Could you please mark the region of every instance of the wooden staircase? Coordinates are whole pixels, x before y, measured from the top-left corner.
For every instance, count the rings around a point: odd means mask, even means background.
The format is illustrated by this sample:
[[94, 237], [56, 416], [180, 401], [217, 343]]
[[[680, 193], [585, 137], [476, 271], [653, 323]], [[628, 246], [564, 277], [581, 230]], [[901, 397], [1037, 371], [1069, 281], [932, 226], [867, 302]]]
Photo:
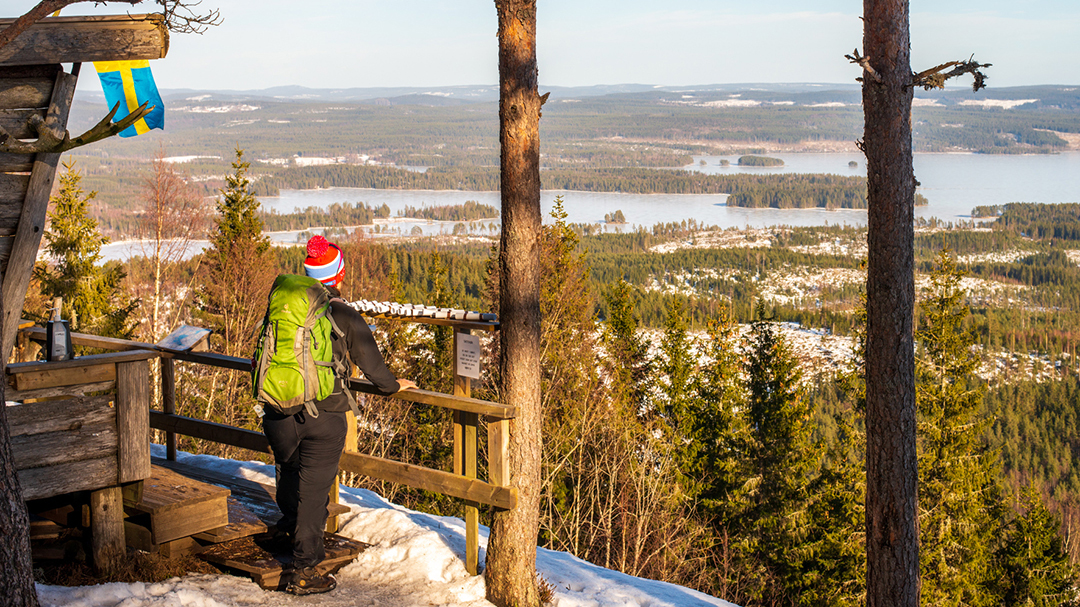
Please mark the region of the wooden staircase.
[[[152, 477], [143, 483], [142, 494], [124, 502], [131, 515], [126, 523], [128, 543], [133, 547], [171, 557], [193, 553], [214, 565], [249, 575], [264, 589], [279, 589], [283, 568], [291, 563], [292, 557], [290, 548], [274, 544], [272, 537], [273, 525], [281, 516], [275, 501], [275, 487], [165, 459], [152, 458]], [[327, 532], [324, 537], [327, 558], [317, 567], [322, 573], [333, 572], [355, 559], [369, 545]], [[348, 511], [349, 507], [331, 502], [328, 506], [331, 518]]]

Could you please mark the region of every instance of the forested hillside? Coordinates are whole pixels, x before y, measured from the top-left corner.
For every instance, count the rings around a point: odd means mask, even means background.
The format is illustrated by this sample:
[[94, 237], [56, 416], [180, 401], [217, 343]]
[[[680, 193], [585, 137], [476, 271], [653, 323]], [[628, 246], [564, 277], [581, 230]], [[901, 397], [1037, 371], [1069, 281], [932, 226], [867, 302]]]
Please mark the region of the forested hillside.
[[[863, 589], [861, 310], [866, 231], [846, 226], [716, 231], [689, 220], [621, 234], [594, 234], [592, 226], [567, 225], [559, 204], [541, 242], [543, 274], [545, 439], [541, 542], [605, 566], [691, 586], [742, 604], [861, 604]], [[945, 602], [993, 604], [1074, 598], [1079, 539], [1066, 531], [1080, 521], [1080, 482], [1071, 465], [1076, 429], [1076, 327], [1080, 326], [1080, 245], [1037, 227], [1069, 224], [1072, 207], [1008, 206], [992, 229], [919, 223], [917, 237], [919, 427], [924, 594]], [[272, 247], [262, 232], [278, 222], [325, 222], [346, 256], [345, 296], [491, 311], [496, 286], [488, 279], [495, 239], [480, 236], [383, 240], [344, 231], [341, 224], [389, 214], [389, 209], [350, 204], [293, 215], [263, 215], [252, 193], [252, 167], [237, 149], [215, 203], [208, 250], [192, 257], [100, 263], [101, 238], [78, 173], [62, 177], [65, 222], [52, 221], [45, 239], [53, 261], [40, 263], [24, 315], [41, 320], [50, 297], [63, 296], [81, 329], [154, 341], [180, 321], [213, 328], [212, 350], [248, 357], [269, 285], [278, 272], [300, 272], [305, 252], [299, 247]], [[446, 470], [453, 464], [451, 420], [441, 409], [406, 407], [399, 401], [368, 398], [361, 423], [363, 451]], [[375, 332], [395, 372], [428, 389], [451, 391], [452, 334], [443, 328], [380, 319]], [[246, 376], [180, 368], [177, 403], [179, 413], [255, 430]], [[460, 502], [405, 488], [355, 478], [397, 502], [438, 514], [458, 514]], [[232, 449], [184, 438], [181, 449], [236, 456]], [[473, 386], [480, 397], [497, 398], [488, 374]], [[86, 239], [66, 258], [51, 243]], [[1038, 588], [1024, 581], [1035, 567], [1043, 572]]]

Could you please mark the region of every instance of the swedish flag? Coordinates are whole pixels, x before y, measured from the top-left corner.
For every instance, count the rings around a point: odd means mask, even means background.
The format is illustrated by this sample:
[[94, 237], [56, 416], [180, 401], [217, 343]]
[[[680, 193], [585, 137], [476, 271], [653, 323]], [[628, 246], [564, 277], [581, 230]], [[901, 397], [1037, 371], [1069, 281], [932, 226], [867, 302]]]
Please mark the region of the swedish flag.
[[164, 129], [164, 105], [159, 94], [147, 60], [126, 61], [94, 62], [108, 104], [110, 109], [119, 102], [121, 106], [112, 120], [117, 121], [138, 108], [143, 103], [148, 102], [154, 108], [146, 116], [118, 134], [122, 137], [129, 137], [144, 133], [155, 128]]

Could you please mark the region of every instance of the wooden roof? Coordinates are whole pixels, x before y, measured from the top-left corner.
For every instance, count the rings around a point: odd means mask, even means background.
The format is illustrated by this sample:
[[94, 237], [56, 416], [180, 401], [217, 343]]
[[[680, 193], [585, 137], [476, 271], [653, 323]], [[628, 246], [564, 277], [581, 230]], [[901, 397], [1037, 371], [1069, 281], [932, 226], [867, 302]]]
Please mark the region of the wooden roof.
[[[32, 26], [0, 50], [0, 125], [16, 139], [32, 139], [36, 137], [26, 120], [33, 115], [57, 117], [62, 129], [66, 126], [78, 76], [64, 70], [61, 64], [95, 61], [157, 59], [167, 55], [169, 36], [161, 15], [124, 15], [119, 16], [64, 17], [46, 18]], [[32, 155], [0, 153], [0, 284], [3, 306], [2, 339], [2, 362], [9, 358], [34, 264], [45, 225], [47, 207], [60, 157], [59, 153], [40, 153]], [[12, 24], [13, 19], [0, 19], [0, 29]]]

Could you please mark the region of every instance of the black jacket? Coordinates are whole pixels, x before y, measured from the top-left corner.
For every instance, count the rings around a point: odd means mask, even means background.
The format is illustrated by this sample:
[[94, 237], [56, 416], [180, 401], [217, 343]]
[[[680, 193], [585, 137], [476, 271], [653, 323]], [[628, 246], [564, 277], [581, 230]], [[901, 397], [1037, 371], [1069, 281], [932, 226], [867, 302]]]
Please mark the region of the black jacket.
[[[344, 359], [347, 351], [353, 363], [360, 368], [365, 378], [375, 385], [382, 394], [392, 394], [399, 390], [397, 379], [387, 366], [368, 325], [358, 312], [339, 299], [331, 301], [331, 317], [344, 334], [343, 338], [334, 334], [332, 339], [333, 357], [338, 360]], [[347, 394], [342, 388], [340, 379], [336, 379], [334, 392], [324, 400], [317, 401], [316, 405], [320, 411], [348, 411], [350, 407]], [[339, 298], [340, 294], [336, 289], [330, 288], [331, 297]]]

